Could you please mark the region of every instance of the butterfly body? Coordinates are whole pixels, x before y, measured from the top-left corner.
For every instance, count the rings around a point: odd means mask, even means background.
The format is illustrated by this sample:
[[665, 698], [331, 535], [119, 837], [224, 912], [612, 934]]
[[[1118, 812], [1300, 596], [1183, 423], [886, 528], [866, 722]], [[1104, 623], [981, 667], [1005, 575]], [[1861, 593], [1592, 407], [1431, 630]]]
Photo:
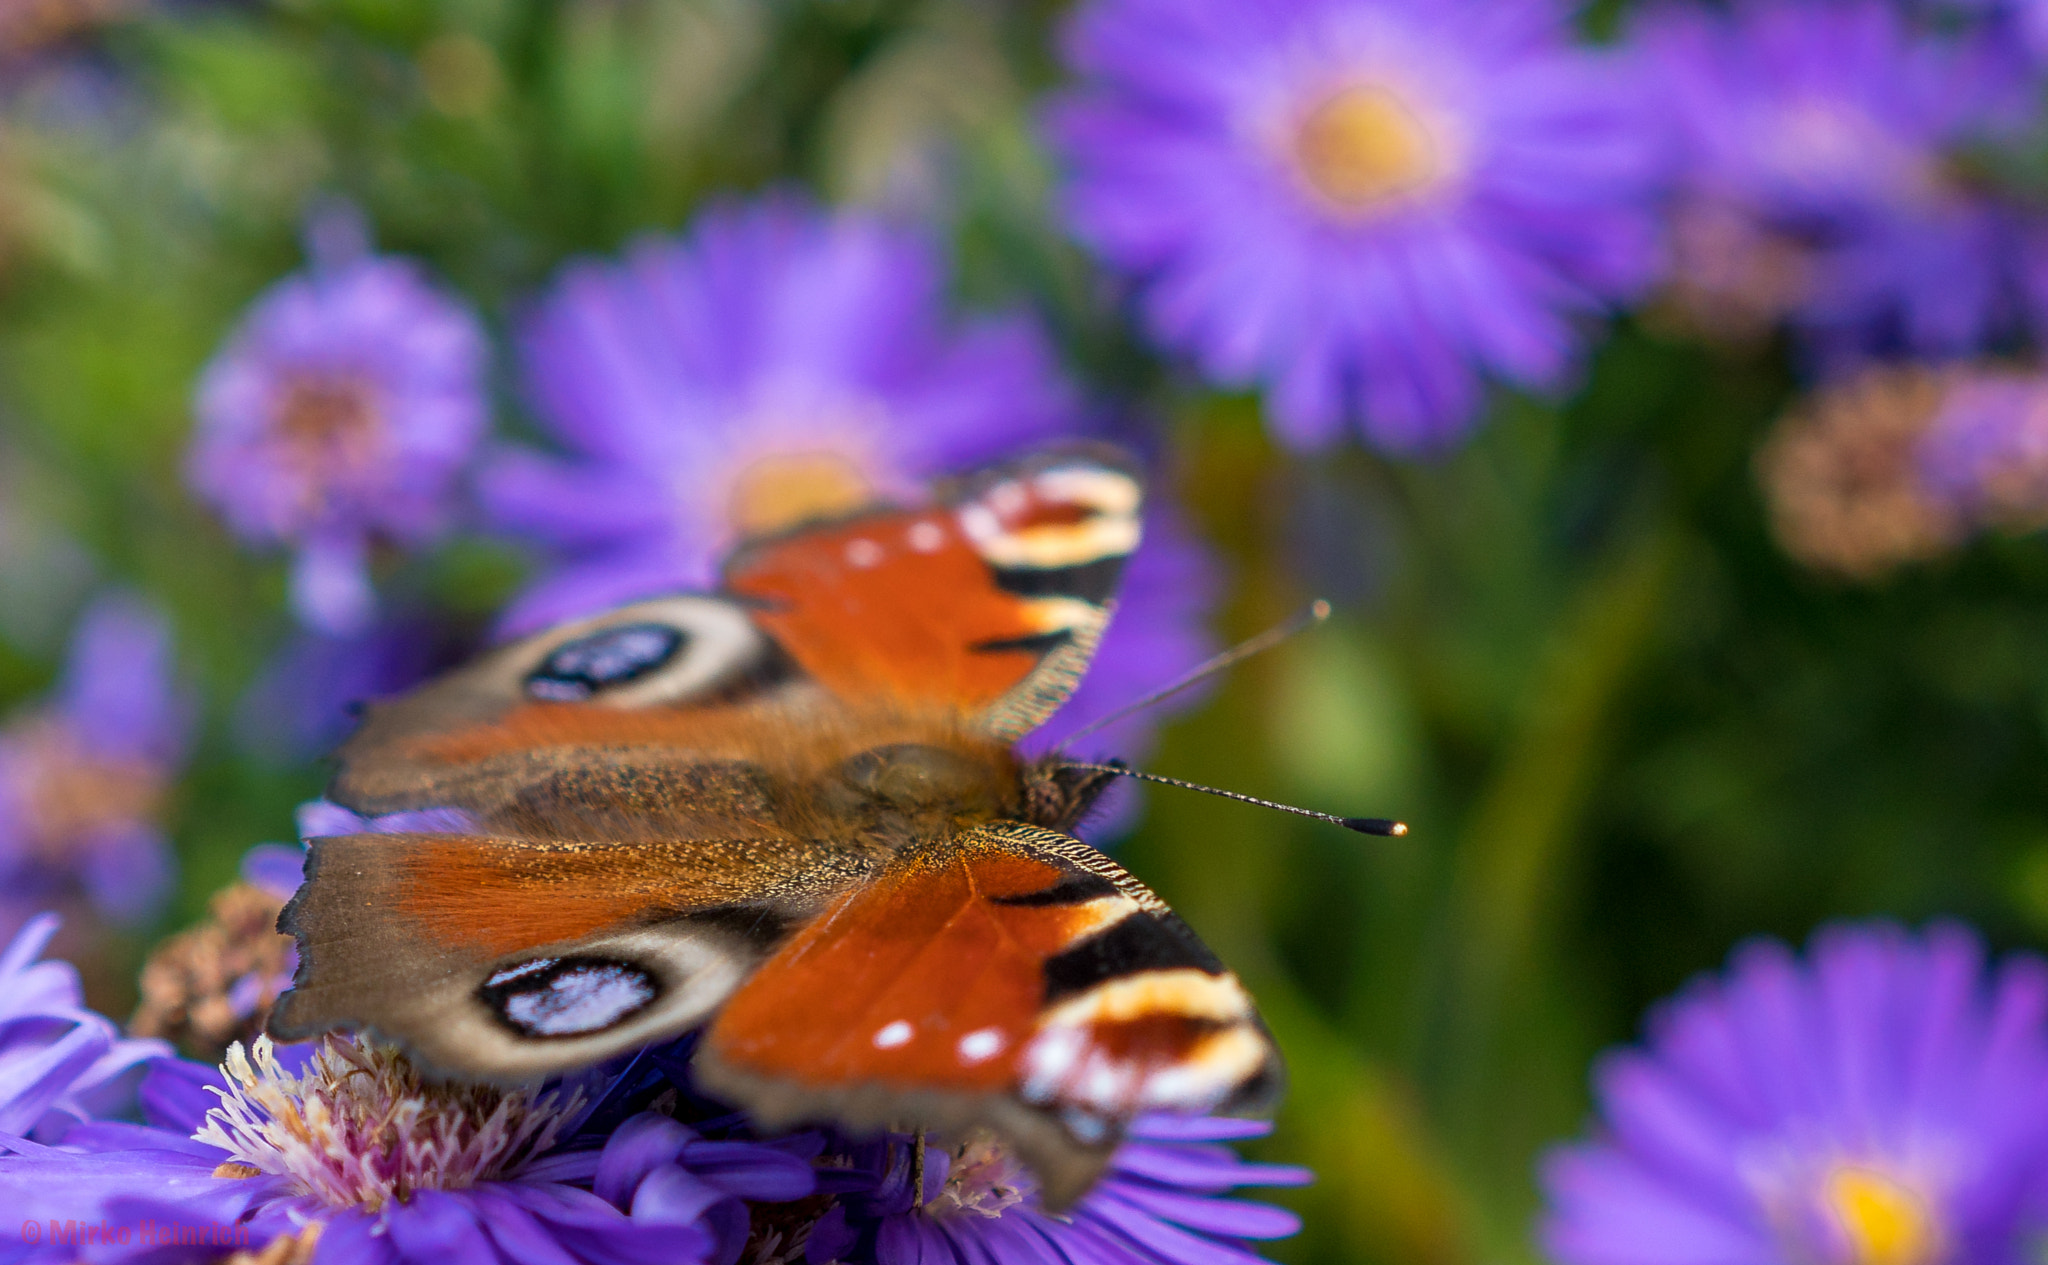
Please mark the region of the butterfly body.
[[1138, 483], [1119, 465], [1093, 453], [1054, 455], [984, 475], [919, 510], [880, 509], [746, 546], [728, 564], [724, 592], [641, 602], [508, 645], [402, 699], [374, 707], [340, 754], [332, 798], [361, 813], [436, 810], [446, 831], [315, 839], [306, 882], [279, 924], [301, 940], [301, 972], [270, 1023], [285, 1038], [344, 1028], [375, 1030], [442, 1075], [505, 1081], [537, 1080], [708, 1024], [695, 1062], [699, 1079], [770, 1126], [824, 1119], [852, 1128], [992, 1129], [1035, 1169], [1050, 1208], [1085, 1191], [1129, 1120], [1143, 1111], [1254, 1108], [1277, 1089], [1278, 1058], [1239, 983], [1161, 901], [1102, 853], [1070, 836], [1111, 774], [1017, 755], [1013, 742], [1066, 698], [1108, 620], [1117, 569], [1137, 541]]

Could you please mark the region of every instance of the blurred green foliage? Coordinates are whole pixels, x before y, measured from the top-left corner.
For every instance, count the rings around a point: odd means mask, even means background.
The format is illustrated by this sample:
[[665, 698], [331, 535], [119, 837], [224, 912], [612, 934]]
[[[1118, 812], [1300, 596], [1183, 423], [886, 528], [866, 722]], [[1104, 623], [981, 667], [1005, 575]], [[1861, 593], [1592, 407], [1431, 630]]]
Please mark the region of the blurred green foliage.
[[[1237, 671], [1205, 708], [1168, 728], [1159, 770], [1336, 811], [1399, 814], [1414, 826], [1406, 840], [1365, 840], [1203, 797], [1158, 795], [1124, 855], [1250, 979], [1294, 1065], [1295, 1088], [1270, 1154], [1315, 1164], [1321, 1183], [1295, 1196], [1310, 1229], [1276, 1251], [1289, 1262], [1527, 1260], [1535, 1156], [1582, 1125], [1589, 1061], [1636, 1030], [1645, 1008], [1753, 933], [1798, 938], [1833, 916], [1964, 917], [2006, 944], [2048, 935], [2048, 548], [2037, 538], [1992, 540], [1879, 587], [1851, 588], [1799, 572], [1770, 541], [1750, 468], [1756, 441], [1794, 389], [1780, 352], [1714, 353], [1622, 323], [1566, 404], [1507, 398], [1469, 448], [1433, 464], [1395, 464], [1358, 451], [1291, 457], [1266, 440], [1255, 401], [1205, 395], [1144, 359], [1101, 283], [1052, 226], [1047, 159], [1033, 138], [1033, 95], [1051, 82], [1053, 5], [954, 0], [281, 0], [168, 6], [9, 72], [0, 310], [0, 698], [28, 699], [49, 682], [68, 619], [94, 575], [137, 584], [174, 613], [184, 661], [208, 704], [203, 742], [173, 809], [186, 878], [173, 921], [194, 918], [250, 842], [284, 837], [322, 772], [243, 751], [229, 732], [233, 702], [287, 635], [281, 559], [245, 555], [184, 492], [177, 473], [193, 376], [249, 297], [297, 263], [300, 216], [315, 197], [343, 193], [367, 210], [385, 247], [424, 257], [503, 329], [562, 260], [680, 225], [705, 198], [785, 182], [943, 222], [956, 243], [963, 300], [1028, 302], [1057, 330], [1076, 370], [1105, 398], [1157, 418], [1168, 470], [1227, 565], [1226, 635], [1248, 634], [1323, 593], [1342, 608], [1333, 624]], [[517, 557], [465, 538], [390, 581], [481, 617], [517, 582]], [[510, 367], [500, 364], [500, 429], [526, 428]]]

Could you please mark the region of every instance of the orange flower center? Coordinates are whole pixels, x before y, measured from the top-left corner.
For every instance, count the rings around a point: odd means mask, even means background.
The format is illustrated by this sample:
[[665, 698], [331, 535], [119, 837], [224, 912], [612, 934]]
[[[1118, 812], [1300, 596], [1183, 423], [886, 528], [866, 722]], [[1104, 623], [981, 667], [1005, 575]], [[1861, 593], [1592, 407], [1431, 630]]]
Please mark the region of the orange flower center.
[[1451, 168], [1443, 140], [1410, 101], [1385, 86], [1354, 83], [1322, 99], [1299, 120], [1293, 140], [1293, 158], [1299, 173], [1316, 198], [1344, 217], [1358, 217], [1419, 196], [1442, 183]]
[[733, 482], [728, 502], [728, 519], [737, 536], [750, 537], [785, 530], [813, 520], [836, 517], [860, 509], [873, 499], [873, 486], [858, 466], [840, 454], [819, 451], [781, 454], [760, 458], [743, 468]]
[[1866, 1167], [1844, 1164], [1829, 1173], [1822, 1186], [1821, 1201], [1841, 1237], [1852, 1265], [1932, 1265], [1943, 1256], [1942, 1234], [1932, 1206], [1921, 1193], [1895, 1177]]
[[337, 463], [347, 465], [359, 465], [376, 440], [380, 417], [372, 387], [355, 377], [308, 374], [292, 378], [284, 387], [277, 404], [278, 432], [316, 470]]

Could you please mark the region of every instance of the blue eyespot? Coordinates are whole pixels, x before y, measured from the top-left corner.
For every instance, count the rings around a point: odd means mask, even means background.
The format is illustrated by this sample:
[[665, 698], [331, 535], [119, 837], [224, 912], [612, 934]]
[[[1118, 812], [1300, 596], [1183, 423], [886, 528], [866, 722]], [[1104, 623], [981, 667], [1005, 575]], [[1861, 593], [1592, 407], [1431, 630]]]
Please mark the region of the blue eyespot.
[[522, 1035], [536, 1037], [577, 1036], [609, 1029], [654, 1002], [661, 990], [654, 976], [637, 965], [609, 959], [573, 958], [539, 959], [497, 971], [485, 980], [479, 995], [500, 1021]]
[[530, 697], [550, 701], [581, 701], [598, 692], [633, 681], [667, 665], [688, 640], [683, 630], [664, 624], [636, 623], [611, 628], [568, 642], [554, 650], [528, 677], [525, 688]]

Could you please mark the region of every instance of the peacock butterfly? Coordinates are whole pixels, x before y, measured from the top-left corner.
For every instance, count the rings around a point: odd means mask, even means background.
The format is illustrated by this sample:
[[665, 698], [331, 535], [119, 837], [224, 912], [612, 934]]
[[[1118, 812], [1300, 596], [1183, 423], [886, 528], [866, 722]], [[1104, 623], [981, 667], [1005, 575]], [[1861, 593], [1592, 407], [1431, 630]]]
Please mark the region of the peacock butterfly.
[[460, 832], [350, 835], [313, 840], [304, 884], [279, 921], [300, 942], [300, 971], [269, 1022], [279, 1039], [361, 1028], [403, 1045], [424, 1067], [446, 1076], [516, 1083], [574, 1069], [704, 1025], [695, 1074], [769, 1127], [822, 1119], [850, 1128], [990, 1129], [1032, 1167], [1053, 1210], [1083, 1194], [1138, 1113], [1256, 1111], [1281, 1083], [1279, 1055], [1241, 984], [1170, 909], [1114, 861], [1070, 834], [1113, 772], [1018, 755], [1012, 746], [1071, 694], [1110, 619], [1121, 567], [1140, 541], [1141, 481], [1116, 455], [1086, 449], [1044, 455], [960, 481], [922, 507], [874, 509], [741, 546], [727, 561], [721, 591], [641, 601], [507, 645], [395, 701], [373, 705], [340, 751], [330, 798], [360, 813], [458, 809]]

